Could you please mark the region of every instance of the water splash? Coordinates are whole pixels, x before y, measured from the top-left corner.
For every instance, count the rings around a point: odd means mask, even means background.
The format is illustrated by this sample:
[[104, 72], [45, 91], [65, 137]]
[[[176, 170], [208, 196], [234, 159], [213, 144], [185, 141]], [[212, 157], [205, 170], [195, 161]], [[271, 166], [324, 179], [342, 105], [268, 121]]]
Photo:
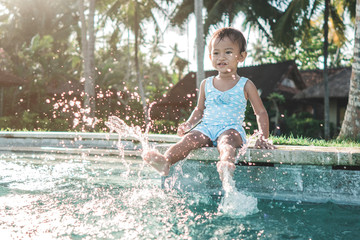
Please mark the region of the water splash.
[[246, 154], [248, 148], [250, 147], [261, 148], [258, 146], [257, 145], [259, 141], [263, 143], [263, 145], [266, 145], [268, 149], [273, 149], [275, 148], [272, 141], [268, 139], [265, 139], [262, 132], [258, 131], [255, 131], [254, 134], [249, 137], [247, 137], [247, 141], [246, 142], [239, 150], [237, 155], [235, 159], [238, 159], [245, 155], [245, 152]]
[[235, 182], [228, 169], [224, 167], [223, 172], [223, 178], [222, 182], [225, 193], [223, 198], [222, 198], [218, 208], [219, 213], [222, 213], [234, 217], [244, 217], [248, 215], [254, 214], [258, 212], [257, 203], [258, 203], [257, 198], [247, 195], [242, 192], [240, 192], [236, 189]]
[[[235, 184], [233, 177], [228, 168], [222, 168], [222, 183], [225, 194], [220, 203], [218, 210], [221, 213], [235, 217], [243, 217], [254, 214], [258, 212], [257, 203], [258, 203], [257, 198], [247, 195], [244, 193], [237, 190]], [[256, 146], [258, 140], [263, 141], [266, 145], [272, 146], [272, 142], [268, 140], [263, 138], [263, 134], [260, 132], [256, 132], [248, 138], [246, 143], [240, 148], [237, 155], [235, 159], [238, 159], [244, 156], [250, 146]]]
[[[225, 193], [218, 208], [218, 212], [237, 217], [244, 217], [258, 212], [257, 203], [257, 199], [253, 197], [238, 191], [235, 186], [235, 182], [228, 169], [226, 167], [223, 171], [223, 186]], [[108, 120], [104, 123], [110, 130], [110, 132], [116, 132], [119, 138], [118, 143], [118, 147], [120, 151], [124, 154], [124, 150], [121, 144], [121, 138], [126, 137], [132, 137], [140, 141], [142, 147], [142, 151], [145, 152], [149, 150], [148, 135], [149, 130], [152, 122], [150, 118], [144, 132], [143, 132], [139, 126], [128, 126], [124, 121], [119, 118], [115, 116], [110, 116]], [[258, 139], [262, 136], [261, 133], [255, 133], [239, 151], [238, 157], [245, 154], [249, 146], [253, 139]], [[149, 108], [149, 112], [148, 116], [150, 116], [151, 106], [156, 103], [152, 103]]]
[[118, 139], [119, 139], [118, 143], [118, 147], [120, 147], [121, 143], [121, 139], [124, 137], [132, 137], [139, 141], [140, 141], [143, 150], [145, 150], [149, 149], [148, 139], [148, 135], [146, 131], [145, 130], [144, 134], [139, 126], [129, 126], [121, 119], [115, 116], [110, 116], [109, 119], [105, 123], [106, 126], [109, 127], [111, 133], [115, 131], [118, 135]]
[[[125, 177], [129, 176], [131, 171], [130, 167], [131, 163], [128, 163], [125, 159], [125, 147], [122, 143], [122, 141], [121, 141], [123, 137], [132, 137], [139, 141], [140, 141], [143, 150], [145, 149], [149, 149], [148, 140], [148, 135], [142, 132], [140, 127], [138, 126], [129, 126], [121, 119], [115, 116], [110, 116], [108, 120], [104, 124], [110, 129], [110, 133], [115, 132], [118, 134], [117, 149], [118, 147], [120, 157], [120, 161], [126, 166], [127, 170]], [[141, 170], [143, 169], [143, 165], [142, 165], [138, 174], [140, 177]]]
[[54, 96], [45, 100], [46, 104], [50, 104], [53, 102], [52, 107], [53, 105], [52, 118], [54, 119], [66, 116], [66, 120], [72, 119], [73, 122], [72, 127], [74, 129], [80, 126], [83, 131], [87, 127], [95, 128], [96, 125], [101, 122], [98, 118], [89, 116], [91, 109], [83, 106], [80, 100], [77, 96], [69, 97], [74, 94], [73, 90], [68, 92], [64, 92], [58, 96], [56, 93]]
[[145, 131], [143, 132], [139, 126], [135, 126], [133, 125], [129, 126], [121, 119], [115, 116], [110, 116], [108, 120], [104, 124], [110, 129], [110, 133], [115, 131], [118, 135], [119, 140], [118, 143], [118, 147], [122, 148], [121, 147], [121, 138], [126, 137], [132, 137], [136, 139], [141, 142], [143, 152], [149, 150], [148, 135], [150, 129], [152, 125], [152, 121], [150, 117], [151, 108], [157, 102], [152, 102], [154, 103], [151, 103], [148, 109], [148, 113], [149, 119], [148, 119]]
[[[132, 125], [128, 126], [123, 120], [116, 116], [110, 116], [104, 124], [110, 129], [110, 133], [115, 132], [118, 134], [118, 140], [117, 145], [121, 161], [126, 166], [128, 170], [126, 176], [130, 175], [130, 165], [125, 159], [125, 146], [121, 143], [122, 138], [127, 137], [133, 138], [137, 140], [141, 143], [142, 149], [141, 147], [143, 153], [151, 149], [149, 145], [148, 137], [150, 128], [151, 128], [153, 122], [150, 117], [151, 108], [156, 102], [150, 104], [148, 110], [148, 114], [149, 118], [144, 132], [142, 131], [141, 127]], [[143, 171], [144, 164], [143, 164], [140, 169], [138, 173], [140, 180], [140, 176], [142, 169]]]

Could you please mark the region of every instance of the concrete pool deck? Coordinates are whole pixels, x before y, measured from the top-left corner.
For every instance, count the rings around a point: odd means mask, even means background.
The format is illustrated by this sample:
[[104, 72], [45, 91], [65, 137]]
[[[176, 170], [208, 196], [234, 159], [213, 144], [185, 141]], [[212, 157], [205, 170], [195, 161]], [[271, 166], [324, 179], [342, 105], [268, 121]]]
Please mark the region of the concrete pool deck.
[[[118, 155], [119, 151], [117, 146], [118, 140], [118, 134], [100, 133], [62, 132], [0, 132], [0, 151], [24, 151], [64, 153], [78, 153], [87, 152], [90, 154], [96, 154], [100, 153], [108, 155]], [[269, 150], [255, 149], [250, 146], [246, 153], [240, 160], [255, 163], [272, 163], [296, 165], [303, 165], [356, 166], [360, 166], [360, 148], [342, 147], [328, 147], [306, 146], [284, 145], [277, 145], [275, 150]], [[180, 140], [180, 137], [173, 135], [168, 135], [154, 134], [149, 136], [149, 143], [158, 149], [163, 152], [171, 145]], [[216, 148], [204, 148], [193, 151], [187, 159], [194, 160], [198, 160], [217, 161], [219, 155]], [[133, 136], [121, 139], [124, 146], [126, 155], [140, 156], [141, 145]]]
[[[298, 201], [325, 202], [329, 201], [342, 204], [351, 204], [360, 205], [360, 148], [299, 146], [291, 146], [279, 145], [276, 150], [265, 150], [249, 148], [244, 155], [239, 158], [234, 178], [238, 189], [245, 191], [257, 197], [284, 200]], [[0, 153], [19, 153], [23, 152], [40, 153], [73, 154], [85, 154], [103, 156], [119, 156], [118, 143], [118, 134], [99, 133], [51, 132], [0, 132]], [[216, 162], [219, 156], [216, 148], [202, 148], [192, 152], [187, 159], [174, 166], [169, 176], [163, 178], [163, 188], [175, 188], [181, 191], [190, 191], [207, 192], [211, 194], [220, 194], [222, 186], [216, 171]], [[163, 152], [172, 144], [178, 141], [179, 137], [172, 135], [149, 135], [149, 144]], [[141, 145], [135, 138], [125, 138], [120, 140], [123, 145], [126, 156], [141, 157]]]

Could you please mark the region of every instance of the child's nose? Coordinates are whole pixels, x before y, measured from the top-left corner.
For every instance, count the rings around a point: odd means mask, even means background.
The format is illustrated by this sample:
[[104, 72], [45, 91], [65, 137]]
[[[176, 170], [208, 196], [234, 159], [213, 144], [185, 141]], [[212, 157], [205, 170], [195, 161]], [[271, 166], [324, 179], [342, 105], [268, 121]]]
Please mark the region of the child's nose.
[[226, 55], [225, 53], [221, 53], [219, 57], [220, 59], [224, 59]]

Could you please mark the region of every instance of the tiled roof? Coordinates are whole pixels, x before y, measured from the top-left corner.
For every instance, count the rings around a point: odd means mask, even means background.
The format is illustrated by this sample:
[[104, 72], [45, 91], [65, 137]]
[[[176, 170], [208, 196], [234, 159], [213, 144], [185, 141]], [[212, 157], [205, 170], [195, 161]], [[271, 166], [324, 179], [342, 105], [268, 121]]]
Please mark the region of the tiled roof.
[[[349, 94], [350, 83], [351, 71], [351, 67], [346, 67], [348, 68], [336, 69], [336, 73], [331, 75], [329, 74], [328, 82], [329, 90], [329, 97], [334, 98], [347, 98]], [[306, 89], [299, 93], [294, 96], [295, 99], [304, 99], [319, 98], [323, 98], [324, 96], [324, 84], [322, 80], [321, 82], [314, 85]]]

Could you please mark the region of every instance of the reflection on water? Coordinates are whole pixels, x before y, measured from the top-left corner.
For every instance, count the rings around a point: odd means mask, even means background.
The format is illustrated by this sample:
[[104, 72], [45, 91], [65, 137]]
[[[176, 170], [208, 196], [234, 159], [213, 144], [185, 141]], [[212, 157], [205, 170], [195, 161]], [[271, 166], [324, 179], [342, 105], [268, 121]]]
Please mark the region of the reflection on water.
[[2, 155], [0, 162], [0, 230], [2, 239], [352, 239], [360, 235], [360, 208], [330, 204], [304, 204], [263, 200], [259, 200], [257, 213], [241, 218], [219, 213], [218, 208], [221, 201], [218, 197], [193, 193], [180, 194], [174, 191], [166, 191], [160, 188], [160, 179], [157, 173], [138, 160], [131, 161], [130, 170], [116, 159], [81, 157], [72, 156], [59, 160], [63, 156], [10, 156]]

